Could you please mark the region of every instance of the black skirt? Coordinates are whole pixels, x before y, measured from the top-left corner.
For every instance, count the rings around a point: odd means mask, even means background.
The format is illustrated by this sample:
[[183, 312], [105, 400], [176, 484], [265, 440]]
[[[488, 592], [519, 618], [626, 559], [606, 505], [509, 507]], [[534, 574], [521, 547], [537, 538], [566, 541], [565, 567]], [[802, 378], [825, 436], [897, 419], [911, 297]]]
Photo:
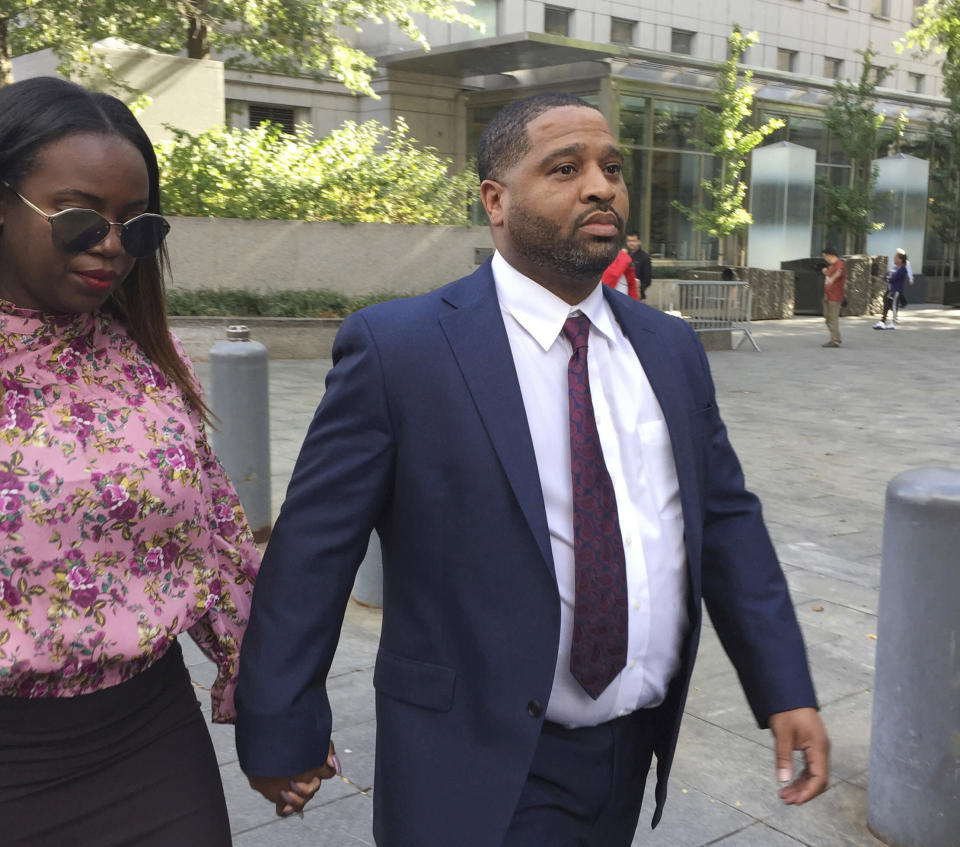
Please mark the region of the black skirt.
[[0, 843], [7, 847], [110, 847], [181, 847], [196, 844], [206, 847], [228, 847], [231, 843], [226, 806], [214, 750], [178, 644], [174, 644], [153, 666], [126, 682], [87, 695], [59, 698], [0, 697]]

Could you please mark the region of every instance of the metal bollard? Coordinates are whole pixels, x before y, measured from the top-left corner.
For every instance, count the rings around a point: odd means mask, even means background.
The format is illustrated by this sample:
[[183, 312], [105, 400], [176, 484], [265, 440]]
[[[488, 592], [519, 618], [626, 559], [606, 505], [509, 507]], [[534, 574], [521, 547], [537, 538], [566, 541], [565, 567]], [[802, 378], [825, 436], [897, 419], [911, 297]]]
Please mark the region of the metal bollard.
[[257, 543], [266, 541], [271, 531], [269, 410], [267, 349], [263, 344], [251, 340], [247, 326], [237, 325], [227, 327], [227, 340], [214, 344], [210, 351], [211, 387], [209, 398], [211, 410], [218, 420], [214, 421], [215, 428], [211, 433], [211, 444], [236, 489]]
[[383, 606], [383, 574], [382, 551], [379, 535], [375, 530], [371, 535], [366, 554], [358, 570], [352, 594], [354, 600], [362, 605], [379, 608]]
[[956, 847], [960, 842], [960, 605], [960, 470], [928, 469], [904, 471], [889, 482], [886, 495], [868, 796], [868, 826], [877, 837], [894, 847]]

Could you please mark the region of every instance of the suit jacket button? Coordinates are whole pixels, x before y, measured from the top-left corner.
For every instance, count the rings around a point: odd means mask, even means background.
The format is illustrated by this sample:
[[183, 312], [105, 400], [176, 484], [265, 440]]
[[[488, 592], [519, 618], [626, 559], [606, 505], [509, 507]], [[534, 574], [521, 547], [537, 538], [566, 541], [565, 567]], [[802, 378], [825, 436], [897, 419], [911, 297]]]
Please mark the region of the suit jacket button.
[[528, 715], [533, 718], [537, 718], [541, 715], [543, 710], [540, 702], [536, 700], [530, 700], [527, 706]]

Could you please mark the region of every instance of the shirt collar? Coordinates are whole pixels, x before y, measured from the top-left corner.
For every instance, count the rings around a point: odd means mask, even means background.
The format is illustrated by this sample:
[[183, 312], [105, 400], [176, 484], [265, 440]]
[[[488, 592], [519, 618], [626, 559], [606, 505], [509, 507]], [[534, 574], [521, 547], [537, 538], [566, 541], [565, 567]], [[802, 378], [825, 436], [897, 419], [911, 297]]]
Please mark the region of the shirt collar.
[[613, 317], [603, 295], [602, 283], [598, 281], [597, 285], [581, 303], [572, 306], [533, 280], [519, 272], [506, 261], [499, 252], [495, 251], [492, 261], [492, 268], [498, 299], [502, 310], [509, 313], [536, 341], [544, 351], [549, 350], [561, 333], [564, 322], [570, 315], [580, 312], [587, 316], [595, 330], [612, 342], [616, 339]]

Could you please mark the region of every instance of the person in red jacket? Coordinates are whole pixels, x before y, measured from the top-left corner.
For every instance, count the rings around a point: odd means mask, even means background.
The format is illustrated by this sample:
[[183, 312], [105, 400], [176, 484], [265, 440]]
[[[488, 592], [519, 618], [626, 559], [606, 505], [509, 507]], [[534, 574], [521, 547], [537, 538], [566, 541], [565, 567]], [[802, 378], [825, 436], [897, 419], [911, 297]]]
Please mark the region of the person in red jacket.
[[629, 252], [624, 247], [614, 260], [602, 274], [603, 283], [624, 293], [636, 300], [640, 299], [636, 275], [632, 258]]
[[827, 264], [822, 271], [825, 277], [824, 282], [823, 312], [826, 324], [830, 334], [830, 339], [822, 347], [835, 348], [841, 346], [841, 339], [839, 329], [839, 318], [845, 294], [846, 270], [845, 264], [839, 257], [835, 248], [829, 246], [824, 249], [822, 254]]

